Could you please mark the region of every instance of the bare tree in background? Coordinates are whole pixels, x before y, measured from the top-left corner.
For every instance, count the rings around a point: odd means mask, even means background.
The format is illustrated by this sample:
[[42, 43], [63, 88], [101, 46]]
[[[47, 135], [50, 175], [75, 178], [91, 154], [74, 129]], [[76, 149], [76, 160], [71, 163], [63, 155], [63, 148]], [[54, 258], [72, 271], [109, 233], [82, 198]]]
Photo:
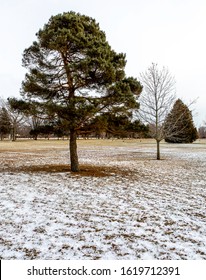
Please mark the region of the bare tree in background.
[[139, 100], [140, 104], [140, 108], [138, 112], [138, 115], [142, 121], [148, 123], [150, 128], [151, 136], [156, 140], [157, 146], [157, 160], [160, 160], [160, 143], [164, 138], [164, 122], [174, 103], [175, 99], [175, 82], [174, 78], [170, 73], [168, 69], [164, 67], [162, 69], [158, 69], [158, 65], [152, 62], [152, 65], [148, 68], [146, 72], [140, 74], [140, 80], [143, 86], [143, 91], [141, 95]]
[[11, 129], [10, 136], [11, 140], [14, 141], [16, 140], [17, 130], [19, 125], [24, 124], [26, 122], [25, 117], [21, 112], [13, 109], [8, 99], [6, 102], [3, 98], [0, 98], [0, 107], [1, 107], [5, 108], [8, 114], [10, 121], [11, 125]]
[[200, 126], [198, 130], [199, 136], [199, 138], [204, 139], [202, 138], [206, 138], [206, 120], [201, 127]]

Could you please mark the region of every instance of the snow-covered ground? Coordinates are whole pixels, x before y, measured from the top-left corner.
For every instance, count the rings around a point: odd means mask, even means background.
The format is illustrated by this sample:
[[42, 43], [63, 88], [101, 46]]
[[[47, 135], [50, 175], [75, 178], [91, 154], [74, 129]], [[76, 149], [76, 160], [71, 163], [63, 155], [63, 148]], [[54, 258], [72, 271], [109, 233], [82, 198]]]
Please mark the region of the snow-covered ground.
[[197, 143], [186, 145], [174, 145], [162, 144], [162, 161], [155, 160], [155, 144], [150, 141], [92, 140], [88, 141], [79, 140], [79, 156], [83, 172], [78, 174], [71, 174], [67, 169], [66, 165], [69, 157], [67, 141], [40, 141], [34, 142], [24, 141], [17, 143], [0, 143], [0, 250], [0, 259], [73, 259], [100, 259], [104, 260], [109, 259], [151, 259], [178, 260], [182, 259], [195, 260], [206, 259], [206, 143]]

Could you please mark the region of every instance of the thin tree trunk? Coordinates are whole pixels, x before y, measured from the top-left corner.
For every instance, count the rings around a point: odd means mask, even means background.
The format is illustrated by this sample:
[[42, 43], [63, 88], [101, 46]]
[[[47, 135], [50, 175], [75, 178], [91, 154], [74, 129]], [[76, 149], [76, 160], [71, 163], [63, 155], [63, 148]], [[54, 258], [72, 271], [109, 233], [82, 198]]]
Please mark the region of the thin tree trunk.
[[79, 166], [77, 150], [77, 138], [76, 131], [74, 129], [70, 129], [70, 154], [71, 170], [73, 172], [78, 172], [79, 170]]
[[14, 125], [11, 130], [11, 141], [16, 141], [16, 128]]
[[157, 160], [160, 160], [160, 141], [158, 140], [156, 140], [157, 144]]

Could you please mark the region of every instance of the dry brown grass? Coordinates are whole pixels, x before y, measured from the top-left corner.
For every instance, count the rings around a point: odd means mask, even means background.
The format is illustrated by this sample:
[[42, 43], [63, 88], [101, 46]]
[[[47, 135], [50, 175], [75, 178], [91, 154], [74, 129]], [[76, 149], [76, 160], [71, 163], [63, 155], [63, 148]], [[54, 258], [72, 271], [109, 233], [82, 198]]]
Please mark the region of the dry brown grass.
[[105, 166], [98, 166], [85, 164], [81, 164], [81, 167], [79, 172], [71, 172], [70, 167], [70, 165], [64, 164], [49, 164], [51, 165], [46, 164], [44, 165], [33, 165], [29, 166], [11, 167], [7, 170], [4, 169], [4, 172], [7, 171], [14, 173], [22, 172], [27, 173], [37, 173], [41, 172], [48, 173], [69, 173], [74, 176], [83, 176], [100, 177], [104, 177], [116, 175], [121, 175], [125, 176], [128, 175], [128, 172], [123, 170], [118, 169], [113, 167]]
[[[80, 164], [80, 172], [70, 173], [70, 164], [48, 164], [48, 159], [55, 151], [57, 156], [59, 151], [63, 151], [68, 152], [68, 140], [40, 140], [36, 141], [30, 140], [17, 140], [16, 142], [4, 141], [0, 142], [0, 153], [2, 162], [0, 166], [0, 172], [11, 172], [15, 173], [22, 172], [26, 173], [31, 172], [58, 173], [64, 172], [72, 174], [74, 176], [80, 176], [105, 177], [109, 176], [118, 175], [126, 176], [128, 172], [115, 167], [98, 165], [90, 164]], [[78, 147], [83, 150], [91, 148], [106, 147], [106, 146], [113, 147], [125, 146], [137, 144], [137, 142], [141, 143], [143, 140], [107, 140], [99, 139], [101, 140], [93, 139], [82, 139], [78, 141]], [[40, 157], [45, 159], [45, 164], [39, 161]]]
[[[56, 159], [61, 162], [61, 157], [60, 152], [63, 152], [63, 154], [68, 153], [68, 141], [56, 140], [40, 140], [36, 141], [28, 140], [19, 140], [15, 142], [6, 141], [0, 142], [0, 172], [8, 172], [17, 173], [21, 172], [28, 173], [37, 173], [41, 172], [48, 173], [69, 173], [74, 176], [81, 176], [102, 177], [113, 176], [113, 174], [117, 174], [126, 175], [127, 172], [114, 167], [90, 164], [80, 164], [80, 172], [71, 173], [70, 169], [70, 165], [64, 163], [57, 163], [53, 160]], [[107, 140], [78, 140], [78, 146], [82, 149], [88, 149], [88, 147], [101, 146], [110, 146], [111, 144], [118, 145], [123, 141], [116, 141], [118, 142]]]
[[[118, 175], [125, 176], [132, 174], [122, 168], [118, 168], [113, 166], [106, 166], [104, 164], [90, 164], [80, 163], [81, 172], [73, 173], [70, 172], [70, 165], [65, 163], [61, 158], [60, 153], [67, 154], [69, 149], [67, 140], [40, 140], [36, 141], [32, 140], [17, 140], [16, 142], [4, 141], [0, 142], [0, 172], [35, 172], [56, 173], [67, 172], [75, 175], [99, 177], [102, 177]], [[91, 149], [96, 150], [97, 154], [101, 150], [101, 146], [104, 150], [107, 147], [113, 148], [118, 147], [126, 148], [131, 147], [131, 148], [138, 147], [144, 148], [145, 147], [154, 147], [155, 152], [155, 140], [151, 139], [126, 139], [124, 140], [120, 139], [116, 140], [100, 139], [87, 139], [89, 140], [82, 139], [78, 141], [78, 149], [87, 152]], [[142, 154], [139, 158], [139, 153], [135, 154], [134, 152], [129, 154], [127, 150], [121, 154], [115, 155], [117, 161], [123, 161], [137, 160], [141, 161], [155, 159], [153, 158], [144, 158]], [[198, 144], [205, 144], [205, 140], [198, 140], [192, 147], [197, 148]], [[166, 146], [169, 144], [161, 144]], [[172, 145], [174, 148], [176, 145]]]
[[[23, 150], [21, 151], [30, 150], [34, 150], [32, 151], [41, 150], [50, 150], [51, 148], [60, 149], [68, 149], [69, 147], [68, 140], [58, 140], [54, 139], [46, 140], [40, 139], [36, 141], [32, 140], [18, 140], [14, 142], [8, 141], [0, 141], [0, 152], [3, 151], [12, 151]], [[77, 143], [79, 147], [98, 146], [102, 146], [102, 147], [106, 146], [115, 147], [125, 147], [137, 145], [142, 146], [154, 146], [155, 148], [156, 141], [153, 139], [78, 139]], [[205, 144], [206, 146], [206, 139], [199, 139], [192, 144], [195, 146], [198, 144]], [[168, 145], [168, 144], [163, 141], [162, 140], [161, 145]], [[182, 144], [170, 144], [170, 145], [175, 146], [179, 146]]]

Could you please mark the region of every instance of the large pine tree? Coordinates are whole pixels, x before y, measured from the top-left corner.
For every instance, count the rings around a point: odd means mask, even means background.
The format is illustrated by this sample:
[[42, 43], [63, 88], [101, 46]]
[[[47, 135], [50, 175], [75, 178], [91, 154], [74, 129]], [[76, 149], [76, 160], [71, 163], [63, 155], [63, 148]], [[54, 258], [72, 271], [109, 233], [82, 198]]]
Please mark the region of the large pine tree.
[[186, 105], [181, 101], [183, 100], [178, 99], [175, 103], [171, 111], [168, 115], [167, 117], [164, 125], [165, 141], [171, 143], [191, 143], [197, 139], [198, 137], [197, 129], [194, 126], [192, 114], [187, 105]]
[[102, 112], [110, 111], [114, 107], [119, 110], [127, 110], [138, 107], [137, 98], [143, 88], [135, 78], [126, 78], [124, 70], [126, 62], [124, 53], [119, 54], [112, 50], [106, 39], [105, 33], [101, 31], [98, 24], [92, 18], [72, 12], [68, 12], [51, 17], [49, 21], [37, 34], [37, 41], [30, 47], [24, 51], [23, 60], [23, 64], [28, 70], [22, 88], [24, 99], [34, 100], [40, 103], [42, 108], [46, 111], [50, 111], [59, 118], [66, 121], [70, 132], [70, 152], [71, 170], [75, 172], [79, 170], [79, 166], [77, 150], [77, 135], [78, 131], [86, 122]]

